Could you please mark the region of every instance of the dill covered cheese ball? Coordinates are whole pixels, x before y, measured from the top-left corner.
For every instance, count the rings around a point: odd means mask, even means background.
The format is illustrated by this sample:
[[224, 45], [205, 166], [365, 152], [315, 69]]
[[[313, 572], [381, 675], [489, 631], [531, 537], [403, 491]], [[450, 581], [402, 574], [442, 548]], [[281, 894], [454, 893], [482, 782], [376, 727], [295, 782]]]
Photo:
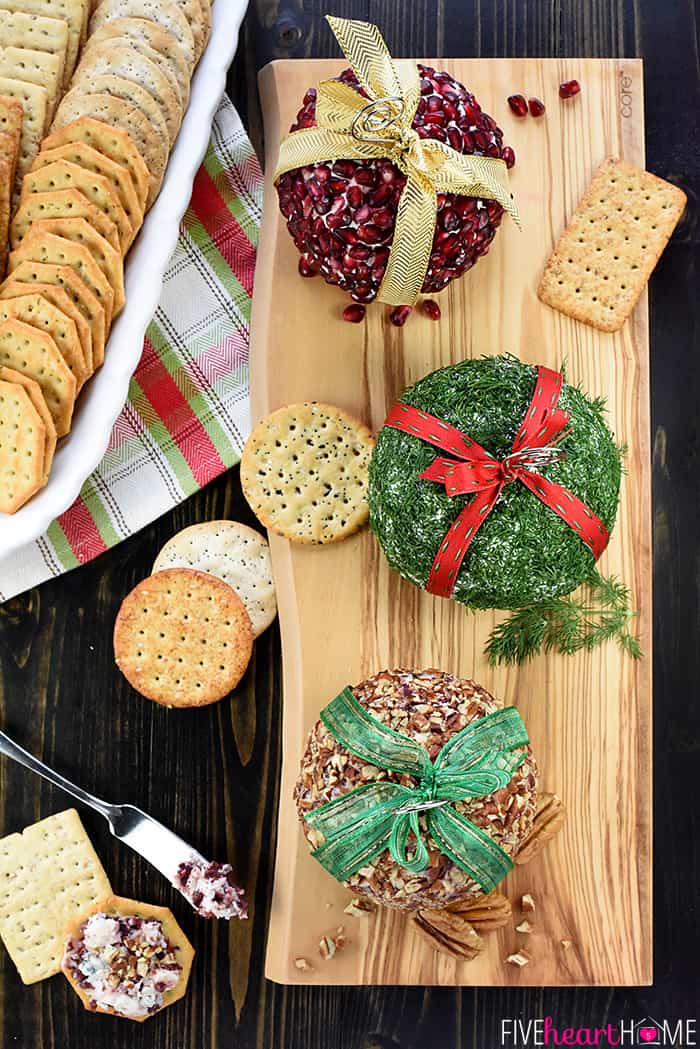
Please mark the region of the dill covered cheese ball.
[[[621, 469], [621, 453], [604, 418], [604, 402], [591, 399], [580, 389], [563, 382], [555, 405], [570, 416], [555, 437], [539, 440], [540, 447], [533, 454], [528, 447], [539, 443], [533, 434], [521, 444], [520, 472], [509, 473], [492, 508], [479, 517], [478, 528], [470, 535], [467, 552], [450, 580], [450, 597], [472, 608], [518, 609], [570, 593], [591, 576], [596, 556], [581, 536], [594, 529], [600, 552], [614, 523], [618, 504]], [[369, 468], [370, 523], [392, 568], [419, 587], [435, 590], [431, 575], [452, 524], [470, 502], [485, 495], [448, 492], [454, 456], [419, 435], [386, 424], [380, 432]], [[400, 404], [410, 405], [454, 427], [495, 459], [515, 464], [514, 443], [540, 389], [540, 370], [508, 355], [469, 360], [432, 372], [402, 394]], [[572, 526], [527, 486], [538, 476], [556, 484], [578, 499], [574, 514], [583, 525]], [[448, 471], [442, 482], [421, 476], [426, 470], [439, 474], [441, 459]], [[461, 478], [472, 476], [460, 465]], [[560, 496], [549, 499], [561, 506]]]

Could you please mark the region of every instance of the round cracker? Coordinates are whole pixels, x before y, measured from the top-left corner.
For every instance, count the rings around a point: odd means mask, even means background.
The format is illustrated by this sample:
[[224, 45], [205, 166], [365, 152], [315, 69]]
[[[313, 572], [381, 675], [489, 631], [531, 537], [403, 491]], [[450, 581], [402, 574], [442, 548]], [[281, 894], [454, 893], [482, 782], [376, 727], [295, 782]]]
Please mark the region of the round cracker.
[[205, 23], [203, 7], [201, 0], [174, 0], [184, 15], [190, 27], [193, 36], [195, 55], [195, 63], [199, 60], [206, 44], [207, 37], [205, 33]]
[[107, 124], [127, 133], [147, 167], [149, 180], [146, 207], [150, 207], [157, 196], [168, 160], [168, 145], [167, 138], [160, 139], [153, 134], [151, 125], [141, 110], [121, 99], [105, 93], [87, 94], [75, 94], [69, 91], [60, 104], [52, 125], [52, 132], [57, 132], [85, 117]]
[[191, 72], [196, 64], [196, 52], [193, 32], [181, 6], [172, 0], [103, 0], [93, 14], [90, 23], [90, 35], [104, 24], [118, 17], [129, 16], [150, 20], [170, 31], [178, 41], [181, 50], [188, 63]]
[[164, 141], [169, 149], [172, 145], [163, 111], [151, 94], [138, 84], [119, 75], [107, 74], [93, 76], [89, 75], [72, 80], [73, 85], [69, 95], [80, 94], [86, 95], [105, 94], [118, 98], [141, 111], [147, 119], [152, 129], [152, 134]]
[[182, 118], [182, 108], [178, 95], [165, 75], [156, 64], [135, 49], [116, 46], [111, 40], [108, 44], [96, 45], [84, 54], [72, 80], [72, 89], [85, 81], [93, 84], [101, 75], [116, 76], [135, 83], [152, 97], [160, 109], [166, 123], [170, 143], [174, 143]]
[[93, 46], [111, 39], [127, 41], [129, 45], [138, 51], [143, 47], [159, 55], [166, 69], [170, 69], [179, 89], [183, 109], [189, 99], [191, 70], [176, 37], [163, 26], [144, 18], [124, 17], [111, 20], [97, 29], [87, 41], [84, 54]]
[[153, 566], [153, 573], [169, 568], [185, 567], [208, 573], [222, 580], [234, 589], [242, 600], [250, 617], [254, 636], [258, 637], [275, 619], [277, 608], [269, 547], [264, 537], [244, 524], [225, 520], [200, 523], [184, 529], [171, 538], [160, 551]]
[[[142, 55], [153, 63], [164, 75], [180, 106], [183, 113], [189, 94], [189, 78], [184, 61], [181, 65], [185, 72], [185, 89], [178, 78], [174, 65], [161, 53], [142, 40], [125, 35], [121, 35], [113, 29], [113, 23], [107, 23], [96, 35], [102, 34], [101, 38], [93, 43], [88, 42], [83, 52], [84, 57], [90, 56], [100, 45], [108, 44], [116, 48], [127, 48]], [[153, 23], [145, 23], [156, 29], [160, 29]]]
[[240, 473], [244, 495], [257, 517], [266, 527], [287, 538], [303, 543], [331, 543], [353, 534], [368, 520], [367, 471], [375, 441], [368, 428], [352, 416], [334, 406], [313, 401], [281, 408], [265, 418], [255, 427], [243, 450]]
[[178, 707], [202, 706], [216, 701], [227, 695], [243, 677], [251, 656], [253, 638], [250, 619], [241, 600], [232, 588], [219, 579], [202, 572], [179, 568], [159, 572], [140, 582], [122, 602], [114, 627], [115, 662], [133, 687], [144, 696], [163, 705]]

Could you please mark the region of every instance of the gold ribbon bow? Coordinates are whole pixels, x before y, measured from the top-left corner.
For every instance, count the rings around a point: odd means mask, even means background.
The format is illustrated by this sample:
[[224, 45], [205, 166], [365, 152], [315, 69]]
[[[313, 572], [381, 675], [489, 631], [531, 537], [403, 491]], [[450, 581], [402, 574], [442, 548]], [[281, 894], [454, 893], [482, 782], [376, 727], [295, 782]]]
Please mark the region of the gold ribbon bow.
[[399, 201], [394, 236], [387, 265], [377, 298], [390, 305], [414, 304], [424, 284], [435, 231], [438, 192], [495, 199], [520, 226], [517, 208], [509, 191], [506, 164], [500, 159], [459, 153], [447, 144], [433, 139], [421, 139], [412, 126], [420, 96], [420, 78], [414, 63], [395, 64], [376, 25], [326, 16], [332, 30], [369, 100], [345, 83], [333, 80], [320, 82], [316, 104], [316, 126], [291, 132], [281, 143], [274, 181], [287, 171], [325, 161], [387, 158], [405, 174], [407, 180]]

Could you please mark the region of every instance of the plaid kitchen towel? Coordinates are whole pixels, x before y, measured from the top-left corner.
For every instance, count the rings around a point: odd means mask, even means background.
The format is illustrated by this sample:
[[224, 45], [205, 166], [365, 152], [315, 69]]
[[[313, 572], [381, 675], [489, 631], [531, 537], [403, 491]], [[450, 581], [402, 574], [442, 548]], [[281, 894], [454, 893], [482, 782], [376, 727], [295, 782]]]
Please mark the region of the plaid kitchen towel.
[[262, 172], [238, 115], [225, 96], [214, 119], [209, 148], [197, 175], [189, 208], [183, 219], [178, 244], [166, 271], [159, 307], [146, 333], [142, 358], [130, 384], [129, 399], [115, 425], [106, 455], [71, 507], [39, 539], [0, 562], [0, 602], [92, 559], [172, 508], [238, 461], [249, 430], [248, 383], [248, 343], [255, 256], [262, 206]]

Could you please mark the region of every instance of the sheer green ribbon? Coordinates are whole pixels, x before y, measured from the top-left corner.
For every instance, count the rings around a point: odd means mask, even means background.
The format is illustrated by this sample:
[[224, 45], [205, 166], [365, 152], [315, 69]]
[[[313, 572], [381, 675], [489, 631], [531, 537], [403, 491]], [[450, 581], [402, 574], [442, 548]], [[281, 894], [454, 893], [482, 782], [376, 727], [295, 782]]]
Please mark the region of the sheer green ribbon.
[[370, 764], [417, 779], [415, 788], [380, 780], [358, 787], [305, 814], [305, 819], [325, 840], [312, 854], [334, 877], [343, 882], [388, 849], [396, 863], [410, 872], [419, 873], [428, 868], [429, 854], [418, 825], [420, 813], [425, 816], [430, 836], [444, 853], [488, 894], [512, 868], [511, 858], [486, 832], [456, 811], [453, 802], [486, 796], [507, 785], [525, 758], [528, 734], [516, 708], [506, 707], [469, 724], [445, 744], [433, 762], [420, 744], [381, 723], [359, 703], [348, 686], [321, 712], [321, 720], [334, 738], [355, 755]]

